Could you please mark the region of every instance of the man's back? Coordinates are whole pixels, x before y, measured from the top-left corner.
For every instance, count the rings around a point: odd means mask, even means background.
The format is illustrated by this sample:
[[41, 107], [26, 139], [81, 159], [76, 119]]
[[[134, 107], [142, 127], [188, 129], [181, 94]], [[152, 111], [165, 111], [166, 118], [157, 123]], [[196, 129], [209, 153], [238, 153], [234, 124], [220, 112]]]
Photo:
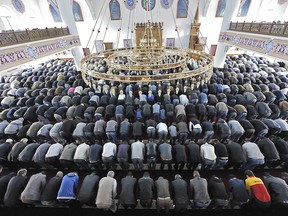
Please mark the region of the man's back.
[[194, 178], [190, 180], [190, 189], [193, 195], [192, 199], [195, 201], [204, 202], [206, 202], [210, 200], [210, 198], [208, 192], [208, 187], [207, 180], [203, 178], [199, 177], [194, 177]]

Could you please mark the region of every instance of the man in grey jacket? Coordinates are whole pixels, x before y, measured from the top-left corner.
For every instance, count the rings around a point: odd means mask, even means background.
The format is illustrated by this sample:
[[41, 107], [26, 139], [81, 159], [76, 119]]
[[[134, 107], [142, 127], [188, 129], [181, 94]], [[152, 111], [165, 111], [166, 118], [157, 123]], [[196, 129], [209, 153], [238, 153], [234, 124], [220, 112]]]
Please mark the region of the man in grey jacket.
[[97, 208], [102, 209], [107, 211], [110, 210], [114, 213], [116, 212], [117, 208], [117, 207], [115, 204], [115, 198], [117, 194], [117, 183], [115, 177], [114, 179], [114, 174], [116, 174], [112, 171], [109, 171], [107, 175], [107, 177], [103, 177], [100, 181], [99, 183], [99, 187], [96, 200], [96, 204]]
[[41, 194], [46, 184], [46, 173], [47, 172], [43, 171], [42, 172], [32, 175], [29, 180], [24, 190], [21, 194], [21, 201], [26, 204], [35, 204], [40, 203], [41, 199]]
[[161, 209], [164, 209], [166, 213], [170, 210], [171, 202], [171, 198], [169, 188], [169, 181], [161, 176], [155, 181], [155, 183], [157, 194], [157, 198], [156, 202], [157, 208], [158, 213], [160, 213]]
[[119, 198], [119, 204], [121, 204], [125, 209], [129, 209], [129, 208], [133, 209], [136, 207], [136, 203], [137, 203], [135, 195], [136, 185], [137, 180], [133, 177], [132, 172], [129, 171], [126, 177], [122, 178], [121, 183], [121, 187], [122, 189]]
[[192, 202], [192, 207], [197, 208], [204, 209], [208, 207], [211, 201], [208, 192], [208, 186], [207, 181], [205, 178], [201, 178], [201, 177], [198, 171], [194, 171], [193, 174], [193, 179], [190, 180], [190, 191]]

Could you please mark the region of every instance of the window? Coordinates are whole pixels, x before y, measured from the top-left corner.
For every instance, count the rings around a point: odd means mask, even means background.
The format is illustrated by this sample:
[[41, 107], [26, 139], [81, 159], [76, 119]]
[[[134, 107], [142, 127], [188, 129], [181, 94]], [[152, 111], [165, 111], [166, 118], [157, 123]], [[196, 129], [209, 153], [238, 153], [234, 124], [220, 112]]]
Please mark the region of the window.
[[246, 17], [248, 13], [249, 8], [251, 1], [252, 0], [241, 0], [237, 15], [237, 16], [242, 17]]
[[49, 5], [49, 9], [55, 23], [56, 22], [62, 22], [62, 21], [58, 8], [56, 8], [50, 4]]
[[111, 20], [120, 20], [121, 18], [120, 4], [119, 3], [117, 0], [111, 0], [109, 4], [110, 14]]
[[80, 6], [77, 2], [73, 1], [73, 12], [74, 18], [76, 22], [81, 21], [83, 21], [83, 18], [81, 8]]
[[226, 6], [226, 0], [219, 0], [218, 3], [216, 14], [216, 17], [223, 17], [224, 15], [225, 10]]
[[154, 9], [155, 5], [155, 0], [141, 0], [141, 2], [142, 8], [143, 8], [147, 11], [152, 11]]
[[189, 1], [187, 0], [178, 0], [177, 9], [177, 18], [187, 18], [188, 7]]

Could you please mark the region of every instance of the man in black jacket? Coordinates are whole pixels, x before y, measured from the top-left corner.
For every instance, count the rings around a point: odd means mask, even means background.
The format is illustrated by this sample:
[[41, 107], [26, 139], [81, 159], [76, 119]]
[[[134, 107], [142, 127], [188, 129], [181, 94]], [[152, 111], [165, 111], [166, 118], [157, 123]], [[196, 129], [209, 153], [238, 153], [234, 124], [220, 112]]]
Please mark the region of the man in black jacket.
[[15, 176], [17, 174], [14, 172], [12, 172], [6, 175], [1, 177], [0, 180], [0, 206], [4, 205], [3, 204], [4, 197], [7, 189], [8, 184], [11, 178]]
[[180, 213], [184, 212], [188, 207], [189, 203], [188, 190], [188, 186], [186, 181], [182, 179], [181, 175], [177, 174], [175, 176], [175, 180], [171, 182], [172, 190], [171, 194], [172, 194], [173, 203], [175, 206], [174, 208], [175, 212]]
[[0, 144], [0, 164], [2, 164], [4, 166], [9, 166], [8, 157], [8, 155], [12, 148], [13, 144], [13, 140], [12, 139], [8, 139], [2, 144]]
[[186, 150], [184, 145], [180, 145], [179, 143], [175, 143], [177, 144], [173, 146], [173, 157], [175, 161], [174, 169], [177, 170], [178, 170], [179, 167], [179, 170], [183, 170], [184, 167], [187, 161], [187, 159]]
[[11, 179], [8, 184], [6, 192], [4, 198], [4, 206], [9, 207], [17, 207], [21, 206], [22, 203], [20, 199], [19, 199], [22, 192], [25, 188], [25, 187], [28, 182], [28, 178], [26, 177], [27, 171], [26, 169], [20, 169], [15, 177], [11, 178]]
[[121, 183], [121, 192], [119, 196], [119, 204], [121, 204], [125, 209], [129, 209], [129, 208], [133, 209], [136, 207], [136, 203], [135, 190], [137, 180], [133, 177], [132, 172], [129, 171], [126, 177], [122, 178]]
[[63, 173], [64, 172], [58, 171], [56, 175], [57, 176], [52, 177], [47, 184], [46, 184], [44, 189], [42, 193], [42, 197], [41, 201], [42, 205], [47, 206], [53, 206], [57, 204], [57, 195], [62, 181]]
[[240, 169], [239, 168], [245, 161], [244, 153], [243, 152], [242, 148], [240, 144], [232, 141], [229, 141], [227, 145], [226, 146], [228, 153], [228, 161], [224, 167], [224, 169], [227, 169], [233, 166], [234, 170]]
[[192, 142], [194, 141], [190, 142], [186, 145], [187, 157], [187, 165], [186, 163], [187, 168], [191, 170], [195, 170], [198, 165], [199, 164], [201, 163], [200, 150], [200, 146], [194, 142]]
[[78, 198], [81, 203], [90, 206], [95, 206], [95, 199], [97, 194], [99, 179], [99, 177], [96, 172], [92, 172], [90, 175], [86, 175], [82, 183], [78, 194]]
[[152, 204], [152, 201], [154, 193], [154, 181], [150, 176], [148, 172], [144, 172], [143, 175], [143, 177], [138, 180], [138, 198], [139, 196], [141, 206], [145, 208], [150, 208]]
[[212, 175], [210, 180], [208, 183], [208, 191], [211, 199], [211, 203], [209, 207], [209, 208], [218, 209], [222, 209], [228, 205], [228, 201], [229, 197], [226, 191], [225, 185], [221, 179], [214, 175]]

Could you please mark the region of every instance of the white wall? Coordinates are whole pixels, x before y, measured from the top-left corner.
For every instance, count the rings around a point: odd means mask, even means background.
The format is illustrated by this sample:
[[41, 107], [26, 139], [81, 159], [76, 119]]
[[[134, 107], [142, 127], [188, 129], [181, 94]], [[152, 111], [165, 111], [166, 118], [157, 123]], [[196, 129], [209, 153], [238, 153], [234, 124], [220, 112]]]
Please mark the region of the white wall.
[[[9, 20], [14, 30], [21, 29], [21, 30], [27, 28], [42, 28], [46, 26], [44, 25], [43, 24], [44, 20], [38, 6], [37, 0], [27, 0], [23, 1], [25, 5], [25, 12], [23, 13], [18, 12], [13, 6], [12, 1], [10, 0], [1, 0], [0, 5], [1, 6], [3, 6], [7, 8], [11, 11], [11, 17]], [[0, 30], [6, 30], [10, 29], [6, 22], [5, 22], [4, 18], [1, 18], [5, 24], [4, 28]], [[31, 18], [33, 17], [31, 16], [35, 17], [37, 18]], [[33, 11], [33, 14], [30, 12]]]

